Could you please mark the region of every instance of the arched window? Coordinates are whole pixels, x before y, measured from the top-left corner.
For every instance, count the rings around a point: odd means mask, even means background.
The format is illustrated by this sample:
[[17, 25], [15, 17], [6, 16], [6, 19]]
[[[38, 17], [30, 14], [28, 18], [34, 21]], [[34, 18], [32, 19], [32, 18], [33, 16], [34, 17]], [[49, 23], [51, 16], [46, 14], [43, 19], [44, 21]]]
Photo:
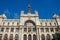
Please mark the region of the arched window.
[[28, 36], [28, 40], [32, 40], [32, 38], [30, 34]]
[[36, 25], [33, 21], [29, 20], [27, 20], [24, 25], [27, 26], [36, 26]]
[[33, 38], [33, 40], [36, 40], [36, 35], [34, 33]]
[[2, 40], [2, 34], [0, 34], [0, 40]]
[[41, 36], [41, 40], [45, 40], [45, 37], [43, 33]]
[[19, 37], [17, 33], [15, 36], [15, 40], [19, 40]]
[[8, 40], [8, 34], [5, 34], [4, 36], [4, 40]]
[[27, 40], [27, 35], [26, 34], [23, 36], [23, 40]]
[[48, 33], [46, 36], [46, 40], [50, 40], [50, 35]]
[[10, 34], [10, 36], [9, 40], [13, 40], [13, 34]]
[[33, 31], [36, 31], [36, 25], [33, 21], [29, 20], [27, 20], [24, 25], [27, 26], [28, 30], [28, 32], [31, 32], [31, 27], [35, 28], [34, 29]]

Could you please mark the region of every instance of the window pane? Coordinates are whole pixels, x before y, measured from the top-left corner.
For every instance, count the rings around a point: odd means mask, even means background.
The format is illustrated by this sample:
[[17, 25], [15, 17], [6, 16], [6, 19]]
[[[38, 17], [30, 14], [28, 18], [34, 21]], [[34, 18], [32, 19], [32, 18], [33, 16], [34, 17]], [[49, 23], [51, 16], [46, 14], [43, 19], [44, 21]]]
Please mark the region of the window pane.
[[19, 32], [19, 28], [16, 28], [16, 32]]
[[44, 32], [44, 30], [45, 29], [41, 28], [41, 32]]
[[33, 28], [33, 31], [36, 31], [36, 28]]
[[49, 30], [50, 29], [46, 28], [46, 32], [49, 32]]
[[24, 28], [24, 32], [27, 32], [27, 28]]
[[50, 28], [51, 32], [54, 32], [53, 28]]
[[1, 28], [1, 32], [5, 31], [4, 30], [4, 28]]
[[14, 28], [11, 28], [11, 32], [14, 32]]
[[9, 28], [6, 28], [6, 32], [9, 32]]

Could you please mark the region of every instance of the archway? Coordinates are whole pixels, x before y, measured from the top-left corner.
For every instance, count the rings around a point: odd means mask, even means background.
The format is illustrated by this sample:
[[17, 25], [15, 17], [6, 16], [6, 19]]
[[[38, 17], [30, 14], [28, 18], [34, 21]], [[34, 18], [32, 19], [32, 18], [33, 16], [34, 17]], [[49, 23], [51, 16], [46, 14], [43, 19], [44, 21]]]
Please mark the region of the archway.
[[2, 40], [2, 34], [0, 34], [0, 40]]
[[28, 40], [32, 40], [32, 38], [30, 34], [28, 36]]
[[9, 40], [13, 40], [13, 34], [10, 34], [10, 36]]
[[55, 34], [52, 34], [52, 38], [53, 36], [52, 40], [55, 40]]
[[15, 40], [19, 40], [19, 37], [17, 33], [15, 36]]
[[4, 40], [8, 40], [8, 34], [5, 34], [4, 36]]
[[35, 29], [33, 30], [32, 31], [36, 31], [36, 25], [32, 20], [28, 20], [23, 24], [29, 29], [26, 31], [31, 32], [31, 28], [32, 26], [33, 28], [32, 29]]
[[36, 35], [34, 33], [33, 38], [33, 40], [36, 40]]
[[29, 20], [25, 21], [24, 25], [27, 26], [36, 26], [35, 22], [32, 21], [32, 20]]
[[27, 35], [25, 34], [24, 33], [23, 40], [27, 40]]
[[50, 40], [50, 35], [48, 33], [46, 36], [46, 40]]
[[45, 35], [43, 33], [41, 36], [41, 40], [45, 40]]

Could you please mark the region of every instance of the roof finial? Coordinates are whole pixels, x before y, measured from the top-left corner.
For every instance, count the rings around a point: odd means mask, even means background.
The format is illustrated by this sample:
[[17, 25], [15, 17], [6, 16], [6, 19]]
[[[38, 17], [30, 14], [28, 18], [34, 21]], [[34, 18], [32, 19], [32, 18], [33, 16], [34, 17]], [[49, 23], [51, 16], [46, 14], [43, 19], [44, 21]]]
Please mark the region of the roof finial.
[[31, 7], [29, 3], [28, 5], [28, 11], [30, 14], [31, 11]]

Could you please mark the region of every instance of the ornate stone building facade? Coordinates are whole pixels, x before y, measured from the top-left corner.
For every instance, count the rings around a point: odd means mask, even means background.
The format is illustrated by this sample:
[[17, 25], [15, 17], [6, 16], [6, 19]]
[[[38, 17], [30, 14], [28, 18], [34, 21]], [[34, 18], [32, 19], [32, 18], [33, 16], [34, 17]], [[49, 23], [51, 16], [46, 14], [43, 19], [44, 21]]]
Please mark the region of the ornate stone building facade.
[[28, 13], [26, 14], [25, 15], [24, 11], [21, 11], [20, 19], [7, 19], [7, 16], [6, 18], [5, 14], [0, 15], [0, 40], [55, 40], [55, 33], [57, 33], [60, 26], [60, 17], [58, 15], [54, 14], [52, 19], [39, 19], [38, 12], [36, 10], [34, 14], [31, 14], [30, 10], [30, 6], [28, 6]]

